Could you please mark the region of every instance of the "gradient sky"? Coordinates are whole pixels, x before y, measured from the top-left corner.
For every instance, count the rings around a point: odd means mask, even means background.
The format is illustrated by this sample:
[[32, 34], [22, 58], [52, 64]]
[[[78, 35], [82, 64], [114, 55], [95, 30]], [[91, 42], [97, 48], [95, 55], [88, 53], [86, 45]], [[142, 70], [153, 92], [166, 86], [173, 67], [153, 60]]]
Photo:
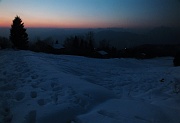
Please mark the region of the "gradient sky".
[[128, 28], [145, 27], [170, 26], [176, 26], [174, 27], [180, 26], [180, 0], [0, 0], [0, 27], [10, 27], [12, 21], [16, 15], [20, 16], [22, 20], [25, 24], [25, 27], [47, 27], [68, 28], [95, 28], [118, 27]]

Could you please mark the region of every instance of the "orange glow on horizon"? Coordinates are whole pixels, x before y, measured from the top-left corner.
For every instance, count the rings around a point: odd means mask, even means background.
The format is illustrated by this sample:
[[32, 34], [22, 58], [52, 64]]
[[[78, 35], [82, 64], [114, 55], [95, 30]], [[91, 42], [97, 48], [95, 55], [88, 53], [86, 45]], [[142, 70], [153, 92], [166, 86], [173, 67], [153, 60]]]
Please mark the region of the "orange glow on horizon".
[[45, 28], [109, 28], [113, 27], [118, 28], [146, 28], [150, 27], [151, 28], [159, 26], [178, 27], [180, 26], [179, 22], [180, 20], [179, 11], [180, 9], [178, 0], [171, 1], [173, 0], [167, 0], [164, 2], [156, 0], [152, 1], [147, 1], [137, 0], [136, 2], [133, 0], [126, 1], [120, 0], [98, 0], [100, 1], [94, 0], [90, 1], [86, 0], [77, 0], [79, 1], [71, 0], [46, 0], [42, 1], [34, 0], [22, 0], [21, 2], [18, 0], [0, 0], [0, 27], [11, 27], [12, 21], [16, 15], [20, 16], [24, 24], [25, 28], [33, 27], [36, 28], [40, 27]]
[[[117, 26], [118, 25], [113, 23], [109, 24], [101, 22], [92, 23], [88, 22], [82, 22], [74, 21], [74, 23], [70, 21], [66, 21], [62, 22], [61, 20], [61, 22], [55, 21], [49, 22], [51, 21], [40, 21], [42, 20], [36, 21], [34, 20], [30, 21], [25, 19], [23, 20], [22, 18], [22, 22], [24, 23], [25, 28], [99, 28], [116, 27], [126, 27], [125, 25]], [[1, 19], [0, 26], [1, 27], [11, 27], [12, 23], [12, 20], [6, 19], [2, 20]]]
[[[154, 27], [161, 26], [161, 25], [156, 24], [152, 22], [152, 24], [148, 23], [149, 24], [145, 23], [141, 24], [132, 22], [133, 21], [122, 21], [118, 23], [118, 22], [104, 22], [99, 21], [93, 22], [87, 21], [69, 20], [51, 20], [43, 19], [43, 22], [41, 18], [37, 18], [32, 20], [33, 19], [27, 18], [21, 18], [24, 25], [25, 28], [109, 28], [113, 27], [118, 28], [150, 28]], [[11, 27], [13, 19], [11, 18], [3, 18], [0, 23], [0, 27], [9, 28]], [[47, 21], [44, 21], [45, 20]]]
[[[103, 25], [87, 24], [81, 25], [83, 24], [79, 25], [81, 24], [63, 24], [55, 23], [51, 24], [41, 23], [28, 23], [28, 24], [24, 22], [24, 27], [27, 28], [153, 28], [150, 26], [146, 26], [130, 25], [120, 25], [122, 26], [118, 25], [120, 26], [112, 25]], [[0, 25], [0, 27], [5, 28], [11, 28], [12, 22], [1, 22]]]
[[11, 19], [6, 18], [2, 18], [0, 22], [0, 27], [10, 27], [12, 23], [13, 22], [9, 20]]

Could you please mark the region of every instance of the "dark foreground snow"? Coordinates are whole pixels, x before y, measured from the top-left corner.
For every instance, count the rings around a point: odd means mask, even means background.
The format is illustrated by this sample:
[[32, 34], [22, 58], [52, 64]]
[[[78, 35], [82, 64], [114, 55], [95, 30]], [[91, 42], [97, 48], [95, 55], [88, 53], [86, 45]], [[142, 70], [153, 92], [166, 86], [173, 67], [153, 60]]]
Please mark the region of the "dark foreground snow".
[[76, 56], [56, 55], [52, 55], [40, 53], [35, 53], [28, 51], [21, 51], [1, 50], [0, 53], [0, 110], [0, 123], [6, 122], [17, 123], [180, 123], [180, 67], [173, 67], [172, 62], [173, 58], [168, 57], [164, 58], [158, 58], [146, 60], [126, 59], [94, 59]]

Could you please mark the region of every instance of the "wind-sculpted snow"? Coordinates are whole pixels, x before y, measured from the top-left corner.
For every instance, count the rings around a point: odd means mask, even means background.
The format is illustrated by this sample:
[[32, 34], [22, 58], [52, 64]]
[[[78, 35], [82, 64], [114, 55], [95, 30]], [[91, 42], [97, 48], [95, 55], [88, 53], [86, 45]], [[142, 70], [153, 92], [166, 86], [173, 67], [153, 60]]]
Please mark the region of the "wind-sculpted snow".
[[0, 123], [71, 123], [133, 123], [179, 123], [180, 105], [180, 67], [173, 67], [172, 60], [170, 57], [145, 60], [129, 59], [95, 59], [77, 56], [57, 55], [38, 53], [27, 51], [0, 50], [0, 95], [1, 99], [0, 104]]

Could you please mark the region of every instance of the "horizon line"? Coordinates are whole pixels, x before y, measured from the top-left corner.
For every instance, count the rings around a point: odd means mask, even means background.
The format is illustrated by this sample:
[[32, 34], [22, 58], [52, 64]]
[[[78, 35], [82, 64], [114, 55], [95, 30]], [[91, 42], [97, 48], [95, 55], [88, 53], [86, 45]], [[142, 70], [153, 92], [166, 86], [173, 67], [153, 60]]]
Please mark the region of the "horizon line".
[[[170, 26], [158, 25], [160, 26], [148, 27], [50, 27], [46, 26], [48, 27], [43, 26], [41, 27], [42, 26], [38, 27], [31, 26], [23, 27], [27, 29], [28, 28], [37, 28], [42, 29], [40, 28], [45, 29], [150, 29], [159, 27], [163, 27], [176, 28], [180, 28], [180, 25], [179, 27], [177, 26]], [[10, 30], [11, 26], [0, 26], [0, 28], [9, 28]]]

